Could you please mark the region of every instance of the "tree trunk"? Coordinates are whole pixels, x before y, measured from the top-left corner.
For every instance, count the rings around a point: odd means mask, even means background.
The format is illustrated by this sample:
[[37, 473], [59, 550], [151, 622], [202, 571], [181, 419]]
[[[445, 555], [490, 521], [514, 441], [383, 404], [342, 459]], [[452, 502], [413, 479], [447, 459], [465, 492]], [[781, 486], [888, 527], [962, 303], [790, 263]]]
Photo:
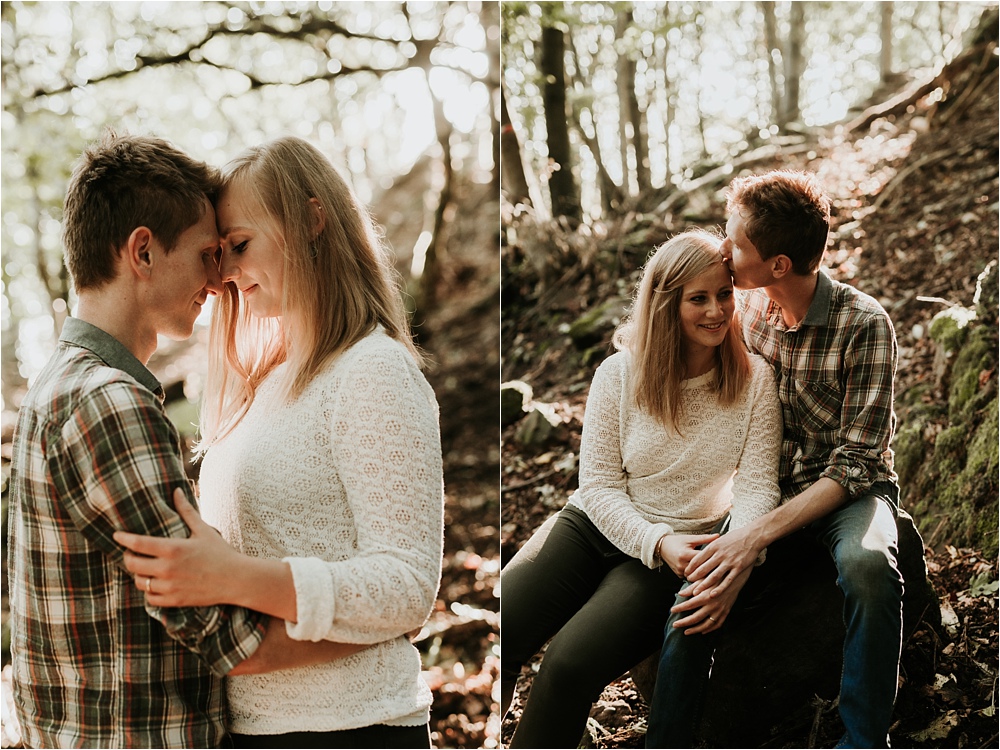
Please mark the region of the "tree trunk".
[[521, 150], [517, 135], [509, 116], [504, 88], [501, 86], [501, 117], [500, 121], [501, 133], [500, 139], [501, 145], [500, 149], [502, 165], [501, 175], [502, 189], [506, 194], [508, 201], [513, 205], [521, 203], [531, 203], [529, 189], [523, 165]]
[[799, 119], [800, 115], [799, 104], [799, 94], [800, 80], [804, 65], [803, 50], [803, 39], [805, 34], [804, 3], [798, 2], [792, 2], [790, 10], [790, 22], [788, 41], [788, 53], [785, 66], [785, 73], [784, 120], [786, 125]]
[[500, 156], [501, 148], [502, 128], [498, 113], [497, 101], [502, 97], [502, 65], [500, 47], [500, 15], [499, 4], [487, 3], [483, 8], [481, 19], [484, 30], [489, 40], [493, 31], [496, 35], [488, 44], [490, 103], [489, 110], [491, 129], [493, 161], [491, 177], [494, 186], [498, 191], [500, 187], [501, 173], [501, 160]]
[[566, 102], [566, 91], [564, 61], [565, 49], [565, 36], [562, 30], [543, 24], [541, 44], [541, 72], [543, 80], [543, 99], [548, 150], [553, 169], [549, 179], [549, 186], [553, 215], [579, 220], [581, 216], [580, 204], [573, 174]]
[[[701, 148], [701, 159], [707, 159], [709, 154], [705, 134], [705, 125], [704, 116], [701, 103], [701, 90], [699, 87], [695, 99], [695, 104], [697, 115], [697, 125]], [[701, 17], [701, 13], [695, 23], [695, 40], [696, 58], [700, 68], [702, 64], [701, 58], [704, 50], [702, 42], [702, 25], [698, 22]]]
[[893, 2], [880, 2], [880, 35], [881, 39], [880, 60], [880, 79], [882, 84], [888, 84], [893, 75], [892, 64], [892, 37], [893, 29], [892, 25], [893, 7]]
[[[618, 15], [616, 34], [618, 41], [617, 83], [618, 83], [623, 161], [634, 175], [636, 188], [640, 195], [650, 189], [649, 161], [644, 112], [640, 109], [636, 88], [636, 73], [635, 50], [630, 48], [626, 35], [634, 20], [632, 10], [626, 7]], [[628, 185], [632, 182], [623, 178], [623, 184]], [[623, 175], [628, 174], [623, 168]]]
[[[628, 195], [633, 193], [631, 186], [632, 180], [631, 161], [629, 157], [629, 145], [630, 141], [628, 116], [630, 109], [628, 102], [628, 90], [629, 84], [627, 58], [623, 53], [624, 39], [632, 16], [626, 9], [617, 13], [615, 32], [615, 44], [617, 56], [616, 75], [616, 81], [618, 94], [618, 107], [619, 141], [623, 192]], [[634, 75], [630, 82], [634, 89]]]
[[[624, 201], [624, 194], [621, 187], [611, 176], [607, 169], [598, 134], [596, 114], [592, 106], [581, 104], [581, 97], [575, 97], [571, 107], [573, 124], [590, 153], [596, 165], [604, 215], [609, 215], [621, 208]], [[577, 53], [572, 31], [569, 31], [568, 43], [576, 75], [575, 80], [566, 80], [569, 88], [581, 88], [585, 91], [591, 87], [589, 73], [581, 62]], [[584, 125], [582, 116], [585, 111], [589, 114], [594, 133], [589, 133]]]
[[[662, 54], [658, 63], [660, 73], [658, 77], [662, 82], [661, 96], [662, 95], [664, 118], [663, 126], [664, 130], [664, 142], [663, 146], [666, 171], [664, 184], [669, 187], [672, 183], [674, 173], [671, 166], [670, 139], [670, 126], [674, 118], [674, 92], [668, 69], [669, 42], [665, 33], [663, 39], [664, 44]], [[668, 2], [662, 10], [662, 19], [661, 24], [662, 28], [669, 28], [670, 20], [670, 7]]]
[[771, 1], [760, 2], [764, 20], [764, 28], [765, 44], [767, 51], [767, 63], [771, 95], [772, 113], [772, 120], [782, 131], [785, 127], [784, 114], [784, 107], [782, 101], [782, 91], [778, 76], [777, 59], [781, 54], [780, 43], [778, 38], [775, 11], [775, 3]]
[[647, 192], [651, 189], [650, 171], [645, 113], [640, 107], [635, 88], [636, 62], [630, 58], [630, 76], [632, 83], [629, 93], [629, 103], [630, 109], [629, 116], [633, 130], [633, 143], [635, 155], [637, 185], [640, 195]]
[[419, 343], [426, 343], [427, 337], [432, 333], [425, 324], [428, 316], [437, 306], [437, 288], [441, 273], [440, 249], [445, 245], [444, 237], [447, 225], [448, 208], [452, 201], [453, 187], [453, 170], [451, 144], [452, 125], [445, 115], [443, 102], [433, 94], [428, 81], [427, 87], [431, 94], [437, 139], [442, 150], [441, 161], [444, 177], [431, 225], [431, 238], [426, 248], [423, 267], [418, 279], [414, 279], [414, 307], [411, 324], [417, 335]]
[[[623, 190], [614, 180], [606, 168], [596, 131], [593, 135], [589, 134], [582, 123], [581, 113], [582, 107], [574, 105], [573, 110], [573, 124], [590, 152], [596, 164], [604, 214], [609, 215], [621, 208], [624, 202]], [[594, 120], [593, 110], [590, 110], [591, 120]]]

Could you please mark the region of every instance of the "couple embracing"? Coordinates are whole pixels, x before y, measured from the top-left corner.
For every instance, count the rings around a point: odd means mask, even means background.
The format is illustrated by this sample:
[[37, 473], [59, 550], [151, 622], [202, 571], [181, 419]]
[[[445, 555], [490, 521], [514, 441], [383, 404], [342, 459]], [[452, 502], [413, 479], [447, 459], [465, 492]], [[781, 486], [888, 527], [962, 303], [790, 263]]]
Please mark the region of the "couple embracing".
[[892, 467], [893, 399], [896, 345], [890, 318], [876, 301], [819, 270], [829, 231], [829, 200], [812, 174], [782, 171], [736, 179], [729, 189], [725, 239], [700, 231], [683, 232], [657, 249], [644, 267], [633, 310], [613, 338], [618, 351], [597, 368], [588, 398], [580, 452], [580, 483], [566, 507], [542, 526], [515, 555], [502, 573], [504, 641], [502, 711], [510, 704], [520, 668], [550, 639], [510, 747], [576, 747], [592, 704], [608, 683], [662, 645], [645, 746], [692, 747], [718, 635], [741, 592], [752, 597], [753, 580], [767, 575], [766, 547], [800, 529], [818, 538], [833, 556], [845, 602], [846, 637], [839, 706], [846, 732], [838, 748], [887, 748], [901, 643], [901, 578], [896, 564], [898, 487]]
[[[441, 570], [443, 494], [437, 405], [411, 340], [394, 272], [365, 208], [326, 158], [306, 141], [285, 137], [249, 150], [218, 172], [157, 138], [108, 134], [84, 154], [68, 187], [63, 224], [66, 259], [79, 300], [76, 316], [66, 321], [56, 352], [33, 383], [20, 408], [12, 459], [9, 557], [14, 701], [28, 747], [429, 747], [430, 691], [420, 676], [420, 656], [407, 637], [433, 609]], [[162, 388], [146, 366], [161, 336], [185, 340], [209, 295], [215, 296], [201, 426], [200, 516], [185, 472], [177, 432], [164, 413]]]

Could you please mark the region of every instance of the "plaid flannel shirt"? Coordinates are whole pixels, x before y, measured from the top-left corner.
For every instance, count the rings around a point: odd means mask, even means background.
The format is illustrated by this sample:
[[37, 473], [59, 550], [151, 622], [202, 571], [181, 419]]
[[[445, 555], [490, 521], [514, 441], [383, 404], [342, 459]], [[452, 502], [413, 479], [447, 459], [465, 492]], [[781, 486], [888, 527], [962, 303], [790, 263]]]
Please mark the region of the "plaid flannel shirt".
[[766, 358], [774, 368], [783, 415], [783, 435], [779, 475], [783, 501], [792, 498], [824, 476], [837, 481], [854, 499], [867, 492], [873, 483], [883, 481], [897, 482], [890, 445], [896, 422], [893, 406], [897, 348], [891, 320], [877, 301], [848, 285], [834, 281], [821, 270], [813, 300], [803, 321], [790, 329], [783, 320], [780, 308], [760, 289], [739, 296], [743, 330], [748, 347]]
[[225, 737], [223, 674], [254, 652], [265, 634], [261, 614], [234, 607], [149, 608], [122, 562], [122, 551], [111, 535], [117, 530], [164, 536], [187, 536], [187, 529], [172, 507], [172, 490], [191, 487], [183, 471], [178, 435], [163, 411], [159, 382], [125, 347], [108, 334], [80, 320], [67, 319], [58, 348], [25, 397], [16, 428], [10, 480], [9, 559], [14, 699], [25, 742], [30, 747], [217, 747]]

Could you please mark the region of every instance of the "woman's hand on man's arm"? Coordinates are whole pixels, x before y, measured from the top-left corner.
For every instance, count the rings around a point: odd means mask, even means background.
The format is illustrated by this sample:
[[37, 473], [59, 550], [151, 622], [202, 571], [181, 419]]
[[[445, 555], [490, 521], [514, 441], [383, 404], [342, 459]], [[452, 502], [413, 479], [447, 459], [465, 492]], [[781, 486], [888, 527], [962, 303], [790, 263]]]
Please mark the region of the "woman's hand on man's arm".
[[199, 513], [187, 500], [180, 489], [174, 492], [175, 509], [191, 531], [187, 539], [145, 536], [123, 532], [115, 532], [114, 539], [128, 550], [124, 554], [124, 565], [134, 575], [137, 588], [145, 594], [150, 605], [160, 607], [207, 606], [219, 604], [233, 604], [262, 612], [284, 620], [297, 621], [296, 594], [290, 566], [281, 560], [250, 557], [242, 554], [229, 545], [216, 530], [202, 520]]

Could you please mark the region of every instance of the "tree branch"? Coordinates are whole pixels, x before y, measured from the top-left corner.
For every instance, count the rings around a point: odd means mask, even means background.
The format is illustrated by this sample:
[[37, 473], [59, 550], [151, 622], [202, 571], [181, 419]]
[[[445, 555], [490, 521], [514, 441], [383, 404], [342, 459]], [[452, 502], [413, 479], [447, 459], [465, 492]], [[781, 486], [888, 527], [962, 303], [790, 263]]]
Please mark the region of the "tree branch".
[[[354, 33], [333, 21], [307, 13], [299, 17], [299, 26], [294, 29], [282, 29], [261, 18], [250, 18], [241, 28], [232, 28], [222, 25], [210, 26], [198, 40], [192, 42], [183, 50], [175, 54], [142, 54], [135, 56], [136, 67], [130, 70], [116, 70], [82, 82], [68, 81], [52, 89], [36, 89], [27, 96], [28, 100], [65, 93], [77, 88], [129, 76], [145, 68], [179, 64], [185, 62], [210, 65], [219, 69], [236, 70], [246, 76], [251, 82], [251, 88], [282, 84], [282, 81], [266, 81], [258, 78], [252, 73], [214, 62], [203, 56], [199, 59], [194, 59], [195, 52], [200, 52], [208, 42], [218, 36], [248, 36], [260, 33], [265, 33], [276, 38], [305, 42], [308, 36], [338, 35], [349, 38], [379, 41], [398, 47], [400, 41], [371, 35]], [[374, 68], [367, 66], [355, 68], [342, 68], [335, 73], [326, 73], [305, 78], [297, 83], [306, 83], [315, 80], [326, 80], [363, 71], [380, 75], [405, 69], [407, 65], [390, 68]], [[329, 54], [324, 43], [323, 48], [328, 59]]]

